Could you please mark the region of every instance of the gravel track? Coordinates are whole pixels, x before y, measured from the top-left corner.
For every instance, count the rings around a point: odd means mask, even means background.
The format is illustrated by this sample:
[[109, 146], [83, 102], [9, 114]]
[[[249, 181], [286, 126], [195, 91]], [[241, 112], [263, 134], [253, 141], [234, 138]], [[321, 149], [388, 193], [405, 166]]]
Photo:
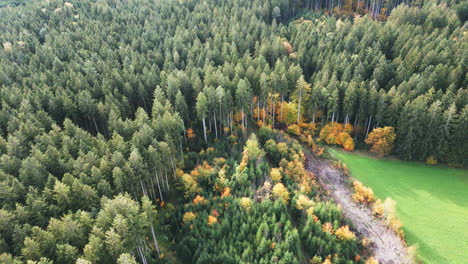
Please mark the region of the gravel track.
[[407, 257], [407, 248], [400, 238], [381, 221], [373, 217], [371, 210], [364, 206], [355, 202], [352, 198], [349, 185], [346, 181], [346, 176], [335, 168], [325, 160], [316, 157], [309, 153], [305, 153], [307, 158], [306, 165], [308, 170], [314, 173], [322, 187], [328, 192], [329, 197], [334, 199], [336, 203], [340, 205], [342, 209], [344, 217], [350, 220], [359, 236], [368, 238], [371, 242], [369, 249], [372, 256], [378, 260], [380, 264], [407, 264], [414, 263]]

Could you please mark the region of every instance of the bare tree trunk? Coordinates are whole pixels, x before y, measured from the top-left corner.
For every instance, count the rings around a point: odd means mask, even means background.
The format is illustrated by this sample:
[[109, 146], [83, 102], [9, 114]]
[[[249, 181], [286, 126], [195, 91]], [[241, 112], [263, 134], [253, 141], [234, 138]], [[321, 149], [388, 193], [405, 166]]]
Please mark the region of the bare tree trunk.
[[205, 142], [207, 145], [207, 141], [206, 128], [205, 118], [203, 116], [202, 122], [203, 120], [203, 126], [204, 136]]
[[157, 183], [160, 196], [162, 201], [164, 202], [164, 199], [162, 194], [160, 185], [159, 178], [157, 171], [157, 169], [155, 169], [155, 174]]
[[173, 157], [172, 156], [171, 154], [170, 158], [171, 156], [171, 161], [173, 172], [174, 180], [176, 177], [176, 169]]
[[230, 130], [232, 134], [233, 120], [233, 114], [231, 110], [230, 117]]
[[272, 124], [274, 128], [275, 120], [276, 106], [276, 102], [274, 100], [273, 105], [273, 119]]
[[257, 103], [257, 121], [260, 121], [260, 100], [258, 100]]
[[167, 171], [168, 170], [164, 169], [166, 182], [167, 190], [171, 189], [170, 188], [168, 182]]
[[220, 134], [221, 134], [223, 129], [221, 128], [223, 128], [223, 124], [222, 111], [222, 103], [220, 99], [220, 111], [219, 115], [220, 121]]
[[372, 115], [371, 114], [367, 129], [365, 139], [367, 139], [369, 131], [371, 124], [372, 119]]
[[160, 252], [156, 237], [154, 230], [153, 224], [152, 226], [151, 224], [151, 229], [154, 242], [156, 250], [158, 254], [159, 257], [160, 253]]
[[298, 113], [297, 120], [297, 124], [300, 124], [300, 119], [301, 109], [302, 93], [302, 88], [300, 91], [299, 98]]
[[142, 189], [143, 195], [148, 196], [146, 190], [143, 185], [142, 180], [140, 180], [140, 184]]
[[266, 114], [265, 103], [263, 103], [263, 114], [264, 112], [263, 119], [263, 123], [267, 122], [266, 121]]
[[148, 178], [150, 179], [150, 183], [152, 188], [152, 198], [154, 201], [156, 197], [156, 193], [153, 180], [151, 176]]
[[94, 116], [91, 118], [94, 124], [96, 131], [97, 135], [99, 132], [99, 130], [95, 119]]
[[213, 114], [214, 120], [215, 134], [216, 138], [218, 138], [218, 134], [217, 125], [216, 114], [214, 110]]
[[211, 120], [208, 116], [209, 128], [210, 132], [212, 132]]
[[280, 115], [280, 119], [283, 120], [283, 108], [284, 98], [284, 94], [282, 94], [281, 97], [281, 106]]

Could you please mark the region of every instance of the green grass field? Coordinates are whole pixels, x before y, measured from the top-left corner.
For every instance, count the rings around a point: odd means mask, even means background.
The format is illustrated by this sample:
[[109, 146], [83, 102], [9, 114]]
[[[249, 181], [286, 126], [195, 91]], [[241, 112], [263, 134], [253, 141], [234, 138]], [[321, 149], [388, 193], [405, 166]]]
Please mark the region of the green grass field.
[[397, 202], [397, 213], [404, 225], [405, 238], [409, 245], [417, 244], [419, 257], [425, 263], [451, 263], [455, 264], [468, 263], [468, 170], [450, 168], [442, 166], [431, 166], [421, 163], [395, 160], [375, 159], [363, 154], [331, 150], [332, 155], [346, 163], [353, 177], [358, 179], [366, 185], [372, 188], [377, 197], [383, 199], [389, 197]]

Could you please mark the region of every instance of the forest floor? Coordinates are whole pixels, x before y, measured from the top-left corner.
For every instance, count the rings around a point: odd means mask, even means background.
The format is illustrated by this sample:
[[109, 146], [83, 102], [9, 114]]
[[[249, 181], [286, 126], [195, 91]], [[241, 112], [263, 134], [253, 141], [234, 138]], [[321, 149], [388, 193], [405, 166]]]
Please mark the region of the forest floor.
[[374, 217], [370, 209], [353, 201], [349, 185], [346, 180], [346, 176], [331, 165], [328, 161], [318, 158], [310, 153], [306, 152], [307, 162], [307, 169], [313, 173], [317, 177], [318, 181], [332, 199], [341, 206], [344, 216], [351, 221], [358, 235], [366, 238], [370, 240], [372, 244], [370, 247], [371, 255], [375, 257], [381, 264], [389, 264], [412, 263], [407, 254], [407, 248], [401, 239], [391, 230], [379, 220]]

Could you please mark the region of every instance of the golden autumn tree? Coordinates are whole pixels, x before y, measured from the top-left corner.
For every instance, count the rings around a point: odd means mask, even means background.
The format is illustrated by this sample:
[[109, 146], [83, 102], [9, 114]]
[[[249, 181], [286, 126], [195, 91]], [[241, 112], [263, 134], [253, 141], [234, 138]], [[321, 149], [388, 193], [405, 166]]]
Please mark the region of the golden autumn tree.
[[339, 228], [335, 231], [335, 235], [342, 240], [353, 240], [357, 237], [355, 235], [351, 230], [350, 232], [349, 227], [350, 226], [346, 225]]
[[320, 132], [320, 136], [321, 140], [324, 140], [327, 144], [334, 145], [342, 145], [345, 150], [350, 151], [354, 150], [355, 145], [353, 139], [350, 134], [353, 130], [353, 126], [349, 124], [345, 125], [338, 123], [334, 122], [326, 125], [322, 128]]
[[280, 182], [281, 182], [282, 177], [281, 170], [278, 168], [272, 168], [270, 172], [270, 177], [275, 183]]
[[382, 157], [390, 154], [393, 149], [396, 136], [395, 132], [393, 127], [387, 126], [383, 128], [376, 128], [370, 133], [364, 143], [371, 145], [371, 149], [370, 151], [378, 156]]
[[289, 192], [285, 186], [281, 183], [276, 183], [278, 184], [275, 184], [272, 190], [273, 196], [280, 200], [285, 204], [287, 204], [290, 199], [290, 195]]
[[196, 214], [192, 212], [186, 212], [183, 216], [183, 223], [186, 224], [188, 222], [192, 221], [196, 218]]

